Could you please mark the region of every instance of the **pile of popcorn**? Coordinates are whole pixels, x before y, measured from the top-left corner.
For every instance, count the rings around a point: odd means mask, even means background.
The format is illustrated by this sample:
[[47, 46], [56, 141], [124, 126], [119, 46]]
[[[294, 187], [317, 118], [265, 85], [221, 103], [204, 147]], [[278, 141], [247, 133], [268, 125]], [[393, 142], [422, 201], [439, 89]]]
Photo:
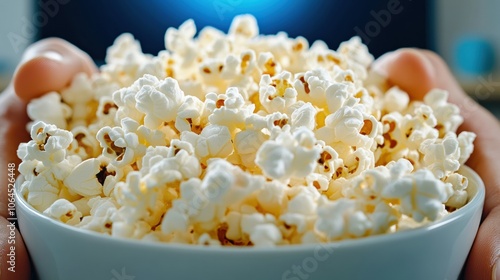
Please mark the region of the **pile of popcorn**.
[[357, 37], [341, 44], [337, 51], [329, 49], [324, 42], [317, 41], [310, 45], [304, 37], [290, 38], [284, 33], [260, 36], [256, 20], [250, 15], [235, 17], [227, 34], [208, 26], [197, 33], [193, 20], [188, 20], [177, 29], [169, 27], [165, 36], [165, 50], [154, 56], [142, 53], [139, 43], [129, 34], [121, 35], [107, 51], [106, 62], [94, 76], [78, 75], [68, 87], [60, 92], [51, 92], [31, 102], [28, 107], [32, 140], [19, 146], [18, 155], [22, 160], [19, 170], [25, 179], [20, 191], [29, 204], [46, 216], [75, 227], [119, 237], [152, 241], [223, 246], [271, 246], [335, 241], [390, 233], [423, 225], [441, 218], [468, 203], [467, 178], [457, 172], [473, 151], [474, 134], [469, 132], [455, 133], [462, 120], [457, 106], [447, 102], [448, 93], [442, 90], [431, 90], [422, 101], [411, 101], [407, 93], [396, 87], [388, 88], [387, 83], [369, 70], [374, 58]]

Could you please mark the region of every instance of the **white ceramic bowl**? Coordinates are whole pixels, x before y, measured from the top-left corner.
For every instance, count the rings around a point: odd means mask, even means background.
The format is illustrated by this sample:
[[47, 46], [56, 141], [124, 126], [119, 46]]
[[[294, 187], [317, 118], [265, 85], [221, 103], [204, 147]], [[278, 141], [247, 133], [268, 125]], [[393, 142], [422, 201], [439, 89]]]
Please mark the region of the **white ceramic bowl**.
[[469, 168], [463, 167], [462, 172], [469, 180], [469, 194], [470, 200], [467, 205], [441, 220], [420, 228], [391, 234], [319, 245], [300, 245], [272, 248], [213, 248], [176, 244], [149, 243], [133, 240], [119, 239], [75, 228], [47, 218], [29, 206], [17, 191], [17, 212], [21, 231], [40, 279], [45, 280], [76, 280], [80, 279], [133, 280], [171, 279], [176, 280], [215, 279], [219, 280], [274, 279], [287, 279], [292, 280], [317, 279], [457, 279], [473, 242], [480, 221], [485, 193], [484, 184], [477, 174]]

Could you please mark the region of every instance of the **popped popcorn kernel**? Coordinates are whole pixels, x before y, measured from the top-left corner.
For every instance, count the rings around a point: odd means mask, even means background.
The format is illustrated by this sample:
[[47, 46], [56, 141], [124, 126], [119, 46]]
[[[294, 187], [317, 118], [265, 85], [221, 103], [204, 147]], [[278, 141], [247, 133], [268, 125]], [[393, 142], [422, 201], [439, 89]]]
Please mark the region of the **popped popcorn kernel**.
[[64, 199], [58, 199], [49, 207], [42, 213], [49, 217], [60, 221], [67, 224], [74, 225], [78, 224], [82, 215], [72, 203]]
[[17, 155], [22, 160], [19, 170], [25, 181], [19, 186], [23, 198], [38, 211], [59, 222], [118, 238], [207, 246], [269, 247], [330, 242], [392, 233], [425, 225], [461, 208], [469, 201], [468, 178], [462, 175], [460, 169], [473, 153], [476, 134], [464, 131], [457, 134], [457, 128], [463, 121], [459, 107], [448, 102], [448, 93], [438, 89], [429, 90], [422, 101], [411, 100], [406, 92], [394, 86], [372, 70], [373, 57], [359, 37], [354, 37], [333, 50], [323, 41], [309, 42], [303, 37], [290, 38], [286, 32], [261, 36], [256, 20], [250, 15], [236, 16], [227, 33], [206, 26], [198, 34], [194, 21], [188, 20], [177, 28], [169, 27], [164, 36], [165, 48], [156, 55], [144, 54], [138, 41], [130, 34], [121, 34], [107, 50], [105, 63], [97, 74], [77, 74], [68, 86], [58, 92], [50, 92], [30, 102], [28, 106], [30, 141], [19, 145]]

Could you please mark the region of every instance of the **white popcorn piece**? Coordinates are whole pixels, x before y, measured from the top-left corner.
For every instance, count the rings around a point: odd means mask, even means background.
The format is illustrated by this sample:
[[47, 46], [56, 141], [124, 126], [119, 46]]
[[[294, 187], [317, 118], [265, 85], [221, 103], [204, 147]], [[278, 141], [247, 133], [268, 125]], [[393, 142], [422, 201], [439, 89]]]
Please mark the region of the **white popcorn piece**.
[[219, 246], [221, 245], [219, 241], [219, 240], [214, 239], [207, 233], [203, 233], [199, 238], [197, 242], [197, 244], [208, 246]]
[[102, 190], [102, 184], [97, 180], [97, 175], [101, 170], [99, 159], [89, 159], [82, 162], [74, 168], [64, 181], [64, 184], [72, 191], [80, 195], [85, 196], [93, 196], [101, 194]]
[[316, 134], [319, 139], [325, 141], [325, 143], [330, 144], [337, 142], [341, 142], [347, 145], [369, 149], [371, 149], [375, 142], [375, 138], [379, 133], [379, 122], [371, 115], [364, 114], [359, 106], [352, 107], [346, 106], [341, 108], [336, 112], [328, 116], [325, 121], [325, 126], [317, 130]]
[[372, 223], [372, 228], [371, 234], [381, 234], [389, 232], [391, 227], [399, 223], [400, 217], [400, 213], [394, 208], [383, 202], [377, 203], [373, 212], [369, 216]]
[[40, 212], [44, 211], [58, 199], [59, 188], [48, 182], [46, 176], [36, 176], [29, 181], [25, 181], [22, 188], [27, 190], [27, 196], [26, 198], [27, 202]]
[[422, 143], [424, 141], [428, 139], [437, 139], [439, 135], [438, 129], [435, 129], [437, 121], [433, 113], [432, 108], [426, 105], [420, 104], [416, 104], [414, 110], [414, 115], [415, 116], [411, 117], [407, 115], [401, 125], [402, 130], [405, 134], [407, 138], [406, 142], [406, 146], [411, 149], [418, 149]]
[[114, 189], [114, 196], [116, 200], [121, 206], [116, 212], [115, 216], [116, 216], [115, 220], [122, 221], [129, 223], [134, 223], [141, 220], [146, 222], [151, 226], [157, 225], [161, 220], [162, 215], [165, 213], [166, 208], [165, 201], [163, 201], [163, 195], [168, 195], [158, 191], [158, 187], [148, 187], [138, 171], [133, 171], [127, 174], [126, 182], [118, 182]]
[[174, 200], [172, 206], [173, 207], [168, 210], [163, 219], [161, 225], [161, 230], [163, 233], [170, 234], [177, 232], [187, 232], [189, 225], [189, 219], [188, 214], [182, 209], [188, 207], [182, 204], [185, 202], [181, 200]]
[[143, 179], [147, 188], [154, 187], [158, 187], [170, 183], [200, 176], [201, 174], [201, 169], [200, 164], [197, 158], [189, 154], [185, 150], [181, 150], [172, 157], [162, 159], [151, 166], [150, 165], [149, 172]]
[[324, 107], [326, 100], [326, 96], [325, 92], [328, 87], [333, 83], [332, 79], [330, 75], [324, 68], [318, 68], [313, 70], [307, 71], [306, 73], [297, 75], [294, 84], [295, 89], [297, 89], [298, 97], [301, 101], [309, 102], [316, 106], [320, 107]]
[[63, 161], [66, 155], [66, 151], [73, 139], [73, 135], [68, 131], [59, 129], [54, 125], [47, 124], [43, 122], [37, 122], [32, 126], [31, 135], [32, 140], [28, 142], [26, 146], [25, 145], [26, 151], [23, 160], [29, 160], [36, 159], [42, 162], [46, 166], [48, 167]]
[[137, 79], [142, 76], [138, 76], [138, 70], [143, 64], [147, 63], [150, 57], [142, 53], [141, 47], [138, 41], [136, 41], [132, 35], [126, 33], [118, 37], [110, 48], [108, 48], [105, 60], [107, 64], [101, 66], [101, 73], [109, 78], [112, 82], [117, 84], [121, 87], [128, 87]]
[[403, 112], [407, 107], [409, 103], [409, 98], [408, 94], [397, 87], [392, 87], [384, 94], [383, 101], [384, 107], [382, 108], [388, 112]]
[[154, 87], [145, 84], [137, 93], [136, 97], [136, 108], [141, 112], [145, 114], [144, 122], [145, 126], [151, 129], [157, 129], [162, 123], [174, 121], [176, 119], [177, 111], [181, 104], [184, 94], [179, 87], [177, 81], [171, 78], [166, 78], [165, 80], [161, 81]]
[[48, 124], [52, 124], [62, 129], [67, 129], [67, 121], [72, 114], [71, 108], [66, 104], [61, 101], [61, 96], [56, 92], [50, 92], [38, 98], [33, 99], [27, 106], [27, 113], [30, 118], [35, 121], [42, 121]]
[[210, 158], [227, 158], [233, 151], [233, 145], [229, 129], [225, 126], [223, 126], [212, 124], [213, 125], [206, 126], [199, 135], [190, 131], [184, 131], [181, 135], [181, 140], [188, 142], [194, 147], [196, 155], [201, 162], [204, 163]]
[[433, 175], [432, 172], [426, 169], [420, 169], [413, 173], [391, 183], [382, 191], [383, 197], [391, 199], [399, 199], [402, 213], [412, 217], [415, 221], [420, 222], [425, 218], [433, 221], [437, 219], [440, 212], [444, 206], [443, 203], [446, 202], [453, 193], [453, 189], [451, 184], [442, 182]]
[[333, 178], [338, 178], [342, 173], [344, 165], [342, 160], [339, 156], [336, 150], [334, 150], [331, 146], [325, 145], [323, 141], [319, 140], [318, 143], [322, 148], [316, 169], [317, 174], [322, 174], [330, 178], [335, 177]]
[[114, 221], [111, 230], [111, 235], [117, 237], [128, 238], [141, 239], [147, 234], [151, 231], [151, 229], [150, 225], [142, 221], [135, 224], [128, 224], [124, 222], [119, 222]]
[[329, 179], [332, 178], [325, 175], [316, 173], [310, 173], [306, 178], [307, 185], [315, 188], [320, 192], [324, 192], [328, 190], [329, 184]]
[[232, 22], [228, 33], [229, 35], [245, 37], [243, 38], [247, 39], [252, 38], [258, 35], [259, 31], [256, 20], [253, 16], [249, 15], [241, 15], [235, 17]]
[[474, 147], [473, 143], [476, 137], [476, 134], [471, 132], [463, 131], [458, 135], [457, 139], [459, 144], [460, 154], [460, 156], [459, 161], [462, 165], [466, 163], [473, 151]]
[[437, 178], [440, 179], [458, 170], [460, 166], [460, 151], [459, 142], [455, 133], [451, 132], [446, 134], [444, 138], [436, 140], [432, 139], [425, 140], [421, 145], [419, 151], [424, 155], [423, 160], [425, 167], [432, 171]]
[[290, 200], [287, 207], [287, 211], [282, 215], [278, 218], [281, 220], [288, 226], [295, 226], [298, 233], [302, 234], [306, 232], [306, 230], [310, 230], [314, 227], [314, 223], [316, 220], [315, 212], [316, 214], [317, 202], [318, 196], [314, 197], [306, 192], [301, 192]]
[[269, 52], [260, 52], [258, 56], [257, 61], [257, 65], [263, 75], [263, 76], [268, 75], [272, 77], [276, 75], [281, 72], [282, 68], [282, 66], [276, 61], [274, 56], [273, 53]]
[[259, 213], [250, 214], [242, 215], [241, 222], [241, 226], [242, 232], [246, 234], [250, 237], [250, 240], [256, 247], [263, 246], [267, 247], [277, 245], [282, 239], [281, 233], [274, 223], [275, 217], [268, 214], [264, 215]]
[[292, 130], [294, 130], [300, 127], [305, 127], [310, 130], [314, 130], [316, 126], [315, 115], [316, 117], [317, 111], [313, 106], [311, 103], [305, 103], [305, 104], [294, 110], [292, 114], [291, 115], [291, 122]]
[[165, 45], [166, 49], [178, 55], [178, 57], [182, 58], [182, 65], [185, 66], [191, 65], [195, 60], [197, 56], [196, 46], [192, 40], [196, 32], [196, 27], [192, 19], [186, 21], [177, 29], [171, 27], [167, 29], [165, 36]]
[[70, 130], [73, 136], [73, 140], [68, 149], [68, 153], [76, 155], [83, 159], [93, 158], [98, 156], [100, 149], [99, 143], [95, 137], [86, 127], [82, 126], [78, 126]]
[[164, 146], [159, 146], [153, 147], [151, 146], [146, 149], [145, 155], [142, 158], [141, 168], [140, 171], [143, 176], [149, 173], [150, 173], [150, 168], [155, 164], [164, 159], [169, 157], [171, 152], [171, 148]]
[[250, 240], [257, 247], [261, 246], [264, 247], [268, 247], [278, 245], [282, 240], [282, 235], [280, 231], [276, 225], [270, 223], [268, 224], [264, 224], [256, 226], [249, 234]]
[[374, 168], [375, 164], [374, 154], [369, 150], [364, 148], [358, 148], [344, 159], [344, 166], [346, 167], [348, 175], [345, 177], [351, 177], [356, 176], [360, 174], [364, 171]]
[[257, 153], [255, 162], [262, 170], [265, 175], [271, 178], [281, 180], [287, 180], [293, 177], [304, 177], [311, 173], [316, 166], [316, 162], [320, 155], [321, 148], [315, 145], [316, 140], [312, 132], [304, 128], [299, 128], [292, 133], [288, 132], [283, 132], [274, 140], [268, 140], [262, 144]]
[[460, 115], [459, 108], [455, 105], [447, 102], [448, 94], [449, 92], [437, 89], [433, 89], [425, 95], [424, 100], [425, 104], [429, 106], [433, 109], [433, 113], [436, 117], [438, 129], [441, 135], [444, 135], [448, 132], [455, 132], [462, 123], [464, 118]]
[[137, 134], [125, 131], [120, 127], [104, 127], [99, 130], [96, 136], [103, 150], [102, 154], [111, 159], [113, 164], [118, 167], [122, 167], [129, 164], [133, 163], [138, 156], [144, 154], [146, 147], [140, 144]]
[[207, 121], [204, 117], [204, 104], [201, 100], [194, 96], [185, 96], [184, 100], [178, 109], [178, 111], [175, 122], [175, 128], [180, 132], [187, 131], [191, 131], [195, 133], [199, 133], [206, 124]]
[[278, 112], [285, 112], [287, 108], [294, 104], [297, 99], [297, 92], [293, 86], [291, 80], [292, 76], [290, 72], [285, 71], [272, 78], [268, 75], [263, 75], [259, 84], [259, 98], [260, 102], [263, 106], [269, 113]]
[[356, 63], [361, 65], [363, 68], [367, 68], [374, 60], [374, 58], [369, 52], [367, 46], [362, 43], [361, 38], [356, 36], [345, 42], [341, 43], [338, 49], [338, 52], [345, 55], [350, 59]]
[[445, 178], [444, 181], [446, 183], [450, 183], [453, 187], [453, 193], [450, 198], [446, 201], [445, 206], [450, 207], [457, 209], [465, 205], [468, 199], [468, 192], [466, 191], [468, 184], [468, 179], [462, 175], [457, 173], [453, 173]]
[[108, 198], [94, 197], [87, 202], [91, 209], [89, 216], [84, 216], [79, 224], [76, 225], [77, 227], [97, 232], [106, 233], [110, 234], [112, 229], [113, 222], [111, 218], [116, 212], [117, 209], [115, 204], [112, 200]]
[[107, 49], [106, 58], [106, 63], [111, 64], [116, 61], [120, 61], [126, 58], [131, 53], [141, 53], [141, 48], [140, 43], [136, 40], [134, 38], [130, 33], [124, 33], [116, 38], [113, 45]]
[[257, 193], [256, 198], [260, 205], [265, 211], [274, 215], [278, 216], [283, 212], [286, 207], [288, 200], [287, 193], [286, 195], [287, 186], [279, 181], [273, 180], [269, 182], [265, 182], [261, 190]]
[[65, 199], [58, 199], [48, 208], [42, 213], [49, 217], [70, 225], [75, 225], [79, 223], [82, 215], [73, 204]]
[[80, 125], [87, 126], [87, 120], [92, 113], [88, 103], [92, 100], [94, 100], [94, 96], [92, 88], [92, 83], [90, 79], [86, 73], [78, 73], [73, 79], [69, 87], [61, 91], [61, 95], [62, 99], [65, 103], [70, 104], [72, 108], [72, 128]]
[[242, 129], [245, 124], [245, 119], [253, 113], [255, 106], [251, 105], [245, 106], [245, 101], [236, 87], [229, 87], [225, 94], [218, 94], [211, 92], [206, 95], [205, 108], [211, 113], [208, 119], [210, 123], [227, 127], [230, 131], [234, 131], [237, 128]]
[[345, 197], [358, 199], [362, 199], [366, 204], [375, 206], [379, 204], [382, 198], [382, 192], [388, 184], [401, 178], [409, 174], [413, 171], [413, 166], [407, 159], [400, 159], [396, 162], [392, 161], [385, 166], [379, 166], [363, 171], [359, 176], [353, 177], [350, 183], [344, 184], [342, 192]]
[[353, 106], [358, 103], [354, 96], [355, 92], [356, 88], [355, 88], [354, 84], [346, 82], [342, 82], [340, 83], [334, 83], [329, 86], [325, 91], [326, 98], [329, 114], [337, 112], [341, 108], [345, 106]]
[[333, 201], [329, 201], [322, 197], [319, 202], [317, 212], [318, 218], [316, 222], [315, 227], [318, 231], [325, 235], [327, 239], [331, 241], [347, 237], [359, 237], [368, 234], [372, 227], [372, 223], [366, 215], [359, 208], [356, 201], [343, 198]]
[[234, 138], [234, 147], [235, 151], [240, 157], [242, 164], [247, 168], [252, 170], [257, 167], [255, 160], [257, 152], [263, 143], [268, 140], [268, 136], [264, 134], [261, 130], [253, 129], [247, 129], [237, 133]]

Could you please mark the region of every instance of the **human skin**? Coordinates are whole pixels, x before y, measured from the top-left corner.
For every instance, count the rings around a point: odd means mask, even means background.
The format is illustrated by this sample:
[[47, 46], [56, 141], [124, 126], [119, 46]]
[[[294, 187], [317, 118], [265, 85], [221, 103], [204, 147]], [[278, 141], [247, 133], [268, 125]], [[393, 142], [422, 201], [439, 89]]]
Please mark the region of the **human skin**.
[[[378, 59], [373, 66], [374, 70], [386, 77], [390, 85], [396, 85], [410, 94], [412, 99], [421, 99], [430, 89], [439, 88], [449, 91], [449, 100], [460, 107], [465, 120], [460, 129], [476, 133], [475, 150], [467, 164], [475, 170], [486, 183], [486, 198], [482, 222], [465, 267], [465, 279], [496, 279], [500, 279], [500, 274], [495, 271], [495, 265], [500, 253], [500, 227], [496, 226], [500, 221], [500, 179], [495, 172], [500, 169], [500, 146], [496, 142], [500, 135], [500, 124], [494, 116], [467, 96], [458, 84], [446, 65], [440, 57], [430, 51], [411, 49], [402, 49], [387, 54]], [[0, 159], [0, 263], [5, 264], [9, 245], [5, 242], [9, 233], [6, 220], [7, 214], [7, 163], [19, 163], [16, 153], [19, 143], [29, 141], [29, 136], [25, 127], [28, 120], [26, 113], [26, 103], [30, 100], [51, 91], [57, 91], [68, 85], [75, 74], [81, 72], [91, 73], [97, 70], [91, 59], [76, 47], [60, 39], [45, 39], [29, 47], [14, 75], [12, 83], [0, 96], [0, 151], [3, 155]], [[20, 234], [16, 231], [16, 268], [15, 279], [24, 280], [30, 278], [30, 267], [29, 258]], [[1, 275], [9, 275], [8, 266], [0, 265]]]

